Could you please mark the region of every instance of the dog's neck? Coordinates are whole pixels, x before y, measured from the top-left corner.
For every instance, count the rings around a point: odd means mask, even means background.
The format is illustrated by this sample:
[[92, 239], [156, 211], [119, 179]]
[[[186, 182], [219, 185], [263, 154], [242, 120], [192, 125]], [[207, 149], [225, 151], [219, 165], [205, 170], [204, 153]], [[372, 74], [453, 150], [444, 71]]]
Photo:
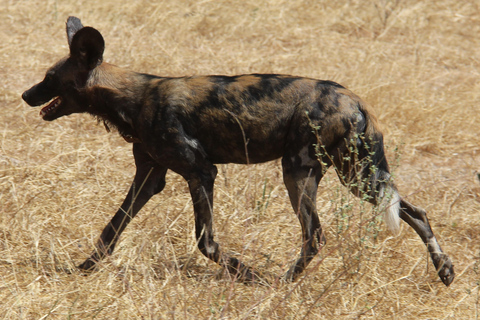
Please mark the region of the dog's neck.
[[142, 96], [145, 89], [145, 82], [140, 80], [143, 76], [141, 74], [126, 70], [107, 63], [103, 63], [93, 70], [92, 70], [86, 84], [86, 91], [89, 107], [87, 112], [93, 115], [105, 123], [106, 127], [115, 127], [121, 135], [128, 142], [138, 142], [138, 140], [133, 119], [136, 119], [141, 108], [141, 102], [139, 98]]

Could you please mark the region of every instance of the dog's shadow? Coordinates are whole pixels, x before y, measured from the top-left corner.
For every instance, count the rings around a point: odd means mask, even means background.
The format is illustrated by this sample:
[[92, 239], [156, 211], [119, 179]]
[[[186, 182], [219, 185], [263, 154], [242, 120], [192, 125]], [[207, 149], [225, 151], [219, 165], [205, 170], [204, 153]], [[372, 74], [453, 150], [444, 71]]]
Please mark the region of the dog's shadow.
[[[212, 280], [222, 282], [224, 281], [241, 283], [247, 285], [270, 286], [275, 283], [279, 282], [282, 278], [277, 275], [267, 271], [268, 267], [252, 268], [248, 268], [254, 272], [254, 276], [247, 277], [239, 271], [236, 275], [228, 271], [226, 266], [223, 267], [213, 264], [213, 269], [209, 262], [205, 263], [198, 260], [202, 258], [194, 254], [178, 257], [176, 261], [162, 262], [157, 262], [152, 266], [157, 278], [163, 280], [167, 278], [167, 273], [170, 274], [176, 272], [187, 278], [195, 280], [199, 282], [212, 281]], [[269, 264], [273, 262], [270, 260]]]

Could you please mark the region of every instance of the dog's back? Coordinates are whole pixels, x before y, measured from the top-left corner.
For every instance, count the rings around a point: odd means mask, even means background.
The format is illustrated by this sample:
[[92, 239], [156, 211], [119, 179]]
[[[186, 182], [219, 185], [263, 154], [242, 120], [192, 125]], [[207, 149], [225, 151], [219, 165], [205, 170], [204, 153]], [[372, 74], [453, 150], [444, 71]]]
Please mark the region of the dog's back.
[[[145, 135], [164, 136], [173, 127], [180, 126], [191, 142], [201, 146], [213, 163], [255, 163], [268, 161], [282, 157], [288, 148], [296, 147], [300, 148], [317, 140], [316, 134], [320, 134], [323, 145], [330, 146], [351, 129], [362, 115], [358, 105], [359, 98], [343, 87], [333, 82], [282, 75], [253, 74], [229, 77], [225, 76], [207, 76], [176, 78], [160, 78], [151, 80], [143, 108], [141, 119], [145, 119], [146, 123], [142, 126], [147, 131], [137, 133], [141, 138]], [[314, 128], [320, 128], [320, 132], [315, 132]]]

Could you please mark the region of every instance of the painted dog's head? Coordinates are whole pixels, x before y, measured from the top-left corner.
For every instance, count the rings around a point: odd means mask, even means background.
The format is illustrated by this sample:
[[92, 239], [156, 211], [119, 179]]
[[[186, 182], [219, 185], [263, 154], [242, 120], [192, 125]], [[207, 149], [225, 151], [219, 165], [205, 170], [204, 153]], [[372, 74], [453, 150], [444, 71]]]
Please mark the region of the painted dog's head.
[[40, 115], [47, 121], [51, 121], [63, 116], [75, 113], [87, 112], [88, 102], [85, 94], [85, 90], [91, 71], [102, 63], [105, 43], [102, 36], [96, 29], [89, 27], [84, 27], [79, 19], [75, 17], [69, 17], [66, 25], [70, 54], [55, 64], [47, 71], [44, 79], [22, 94], [23, 100], [31, 106], [39, 106], [48, 102], [51, 102], [41, 109]]

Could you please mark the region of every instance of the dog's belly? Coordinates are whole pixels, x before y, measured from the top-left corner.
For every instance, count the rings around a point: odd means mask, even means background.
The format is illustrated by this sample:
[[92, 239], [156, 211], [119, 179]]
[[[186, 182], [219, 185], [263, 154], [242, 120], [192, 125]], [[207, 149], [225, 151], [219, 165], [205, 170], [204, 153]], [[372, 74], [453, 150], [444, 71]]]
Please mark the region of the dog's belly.
[[208, 158], [214, 163], [230, 163], [249, 164], [265, 162], [279, 158], [284, 154], [287, 133], [286, 128], [280, 127], [271, 129], [258, 127], [250, 131], [248, 127], [242, 130], [234, 126], [228, 130], [217, 131], [213, 130], [198, 139]]

